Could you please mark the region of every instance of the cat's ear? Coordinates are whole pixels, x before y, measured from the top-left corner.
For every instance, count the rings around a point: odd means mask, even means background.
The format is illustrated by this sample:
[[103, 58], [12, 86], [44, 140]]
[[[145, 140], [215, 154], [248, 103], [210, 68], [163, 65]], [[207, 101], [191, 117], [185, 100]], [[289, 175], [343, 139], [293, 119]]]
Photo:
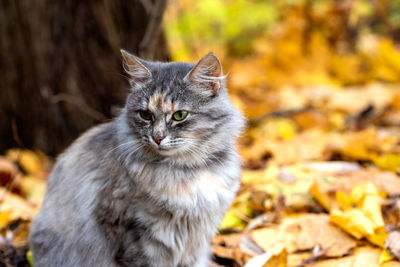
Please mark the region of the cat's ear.
[[222, 87], [222, 82], [225, 78], [222, 71], [222, 67], [221, 63], [216, 55], [210, 52], [202, 58], [200, 60], [187, 75], [185, 78], [192, 83], [201, 84], [211, 89], [214, 94]]
[[122, 49], [120, 49], [123, 59], [123, 67], [127, 74], [129, 74], [130, 78], [130, 82], [132, 86], [136, 84], [137, 83], [144, 83], [151, 79], [152, 77], [151, 72], [140, 62], [138, 58], [133, 55]]

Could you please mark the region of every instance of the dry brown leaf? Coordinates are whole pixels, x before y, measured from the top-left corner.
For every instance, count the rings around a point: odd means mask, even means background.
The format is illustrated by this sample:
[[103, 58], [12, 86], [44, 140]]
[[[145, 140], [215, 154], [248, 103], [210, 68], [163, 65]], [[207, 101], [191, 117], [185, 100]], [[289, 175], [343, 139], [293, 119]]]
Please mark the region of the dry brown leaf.
[[254, 242], [266, 252], [269, 252], [273, 254], [277, 254], [285, 248], [288, 248], [289, 253], [295, 250], [292, 246], [289, 249], [289, 241], [286, 241], [286, 237], [284, 233], [280, 229], [277, 225], [276, 227], [271, 227], [258, 229], [250, 233], [250, 235]]
[[246, 249], [242, 244], [243, 238], [246, 236], [242, 233], [234, 234], [222, 235], [218, 235], [213, 239], [212, 244], [212, 251], [214, 255], [220, 258], [232, 260], [236, 262], [242, 266], [251, 258], [263, 252], [260, 248], [253, 249], [253, 248]]
[[285, 218], [280, 226], [256, 230], [251, 233], [251, 236], [255, 242], [267, 252], [276, 253], [284, 248], [290, 253], [297, 251], [311, 250], [318, 245], [327, 252], [324, 254], [329, 257], [338, 257], [344, 255], [356, 246], [356, 242], [350, 237], [338, 228], [329, 223], [329, 215], [323, 214], [306, 214], [295, 217], [291, 217]]
[[338, 110], [343, 111], [347, 113], [355, 113], [367, 106], [373, 104], [377, 109], [382, 109], [391, 104], [391, 102], [394, 96], [394, 91], [390, 88], [386, 87], [381, 84], [370, 84], [369, 86], [362, 88], [347, 88], [344, 90], [340, 90], [332, 91], [327, 104], [327, 108], [334, 110]]
[[311, 257], [312, 257], [312, 252], [310, 252], [306, 251], [308, 252], [303, 252], [293, 253], [288, 255], [288, 259], [287, 263], [288, 267], [297, 267], [301, 266], [302, 263]]

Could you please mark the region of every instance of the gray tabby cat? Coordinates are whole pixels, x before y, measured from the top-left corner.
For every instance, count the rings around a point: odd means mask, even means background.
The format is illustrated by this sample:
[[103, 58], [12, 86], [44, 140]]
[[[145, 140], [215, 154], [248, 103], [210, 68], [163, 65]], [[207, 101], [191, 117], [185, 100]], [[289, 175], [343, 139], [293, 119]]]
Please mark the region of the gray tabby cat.
[[115, 120], [89, 130], [70, 146], [59, 158], [52, 172], [44, 202], [31, 228], [30, 245], [33, 251], [35, 266], [67, 267], [90, 266], [153, 266], [180, 267], [209, 266], [210, 243], [225, 212], [230, 205], [239, 186], [240, 160], [234, 146], [235, 140], [243, 126], [243, 117], [232, 105], [229, 99], [220, 62], [212, 52], [205, 56], [195, 65], [177, 62], [171, 63], [148, 62], [135, 57], [121, 50], [132, 87], [125, 106], [120, 115]]

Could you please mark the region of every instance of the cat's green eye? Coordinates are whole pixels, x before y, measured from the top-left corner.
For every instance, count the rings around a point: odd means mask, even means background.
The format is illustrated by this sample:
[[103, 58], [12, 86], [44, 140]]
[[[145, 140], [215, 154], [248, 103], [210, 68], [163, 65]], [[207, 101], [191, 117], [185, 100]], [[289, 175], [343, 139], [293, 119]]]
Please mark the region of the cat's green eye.
[[140, 110], [142, 111], [139, 111], [139, 113], [142, 119], [143, 118], [145, 120], [152, 120], [152, 114], [149, 112], [144, 110]]
[[188, 112], [183, 110], [180, 110], [176, 112], [172, 115], [173, 120], [178, 121], [180, 121], [186, 118], [188, 114]]

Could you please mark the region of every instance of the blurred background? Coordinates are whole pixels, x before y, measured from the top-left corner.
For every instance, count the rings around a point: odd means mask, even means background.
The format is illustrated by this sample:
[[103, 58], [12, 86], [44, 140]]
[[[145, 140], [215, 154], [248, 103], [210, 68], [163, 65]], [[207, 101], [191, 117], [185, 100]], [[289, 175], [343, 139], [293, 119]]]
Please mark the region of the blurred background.
[[[400, 1], [390, 0], [141, 0], [117, 1], [109, 0], [59, 1], [0, 0], [0, 155], [0, 261], [8, 266], [27, 266], [27, 236], [31, 219], [36, 214], [44, 195], [45, 183], [55, 157], [84, 131], [115, 116], [124, 103], [129, 86], [121, 64], [120, 48], [149, 60], [195, 62], [210, 51], [218, 55], [228, 76], [227, 83], [232, 100], [248, 119], [248, 127], [238, 143], [243, 165], [242, 187], [221, 226], [220, 233], [213, 242], [214, 264], [225, 266], [244, 266], [252, 257], [273, 251], [272, 260], [280, 266], [348, 266], [399, 266], [395, 245], [388, 245], [389, 236], [400, 228]], [[272, 238], [288, 233], [287, 228], [293, 224], [303, 229], [290, 237]], [[298, 220], [285, 220], [292, 215], [300, 216]], [[324, 237], [312, 230], [324, 229]], [[270, 266], [266, 257], [262, 265], [247, 266]], [[370, 197], [367, 204], [363, 201], [366, 194]], [[281, 240], [291, 239], [290, 246]]]
[[117, 2], [105, 1], [71, 1], [64, 3], [49, 1], [32, 2], [28, 1], [2, 1], [0, 13], [0, 65], [0, 151], [13, 147], [37, 148], [54, 157], [84, 130], [115, 115], [124, 102], [127, 85], [121, 66], [119, 49], [124, 48], [144, 58], [163, 61], [173, 60], [194, 62], [210, 51], [215, 52], [222, 60], [225, 72], [229, 74], [228, 85], [232, 94], [250, 119], [255, 119], [281, 107], [279, 102], [268, 93], [288, 87], [299, 88], [322, 86], [336, 87], [365, 85], [375, 81], [393, 84], [399, 83], [400, 71], [399, 51], [396, 46], [400, 40], [400, 5], [399, 1], [379, 0], [308, 0], [247, 1], [241, 0], [164, 1], [138, 0]]

